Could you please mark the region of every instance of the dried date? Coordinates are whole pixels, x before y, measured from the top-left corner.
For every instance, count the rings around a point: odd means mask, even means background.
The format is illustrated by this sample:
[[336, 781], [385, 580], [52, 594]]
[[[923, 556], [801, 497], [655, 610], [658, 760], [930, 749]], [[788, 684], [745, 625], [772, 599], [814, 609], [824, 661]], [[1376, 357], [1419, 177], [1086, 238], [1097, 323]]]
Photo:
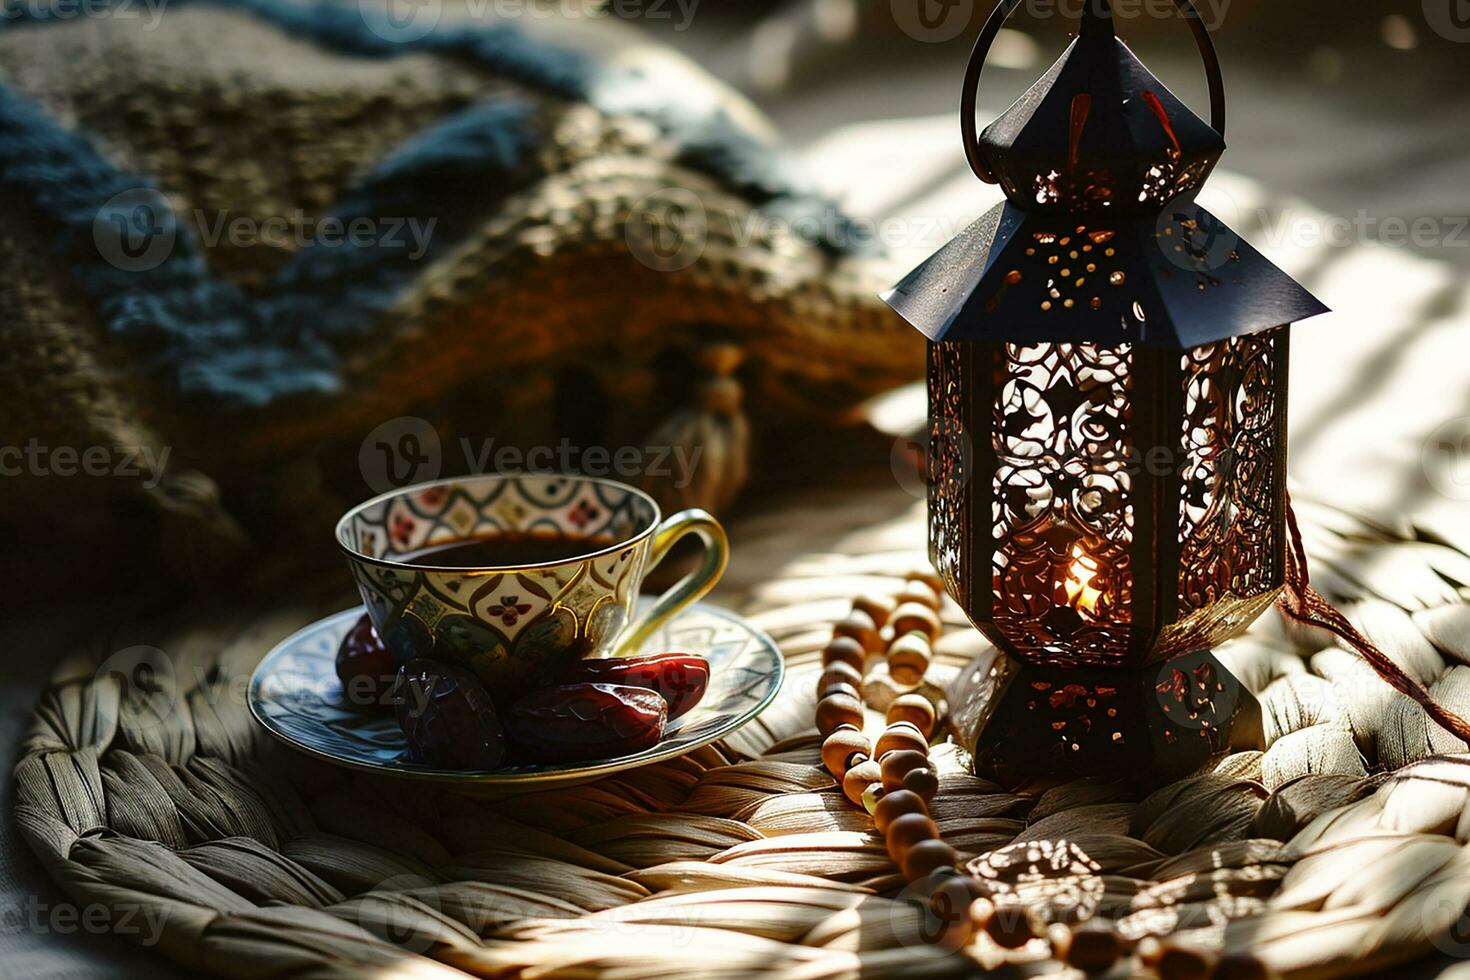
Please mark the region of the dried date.
[[400, 672], [392, 694], [397, 720], [407, 740], [409, 755], [414, 761], [444, 769], [471, 770], [491, 770], [503, 765], [506, 753], [505, 734], [491, 699], [478, 679], [468, 670], [430, 660], [420, 659], [406, 664]]
[[567, 668], [558, 679], [560, 684], [594, 683], [647, 689], [658, 693], [668, 704], [667, 720], [671, 721], [684, 715], [699, 703], [706, 691], [710, 673], [708, 662], [698, 656], [676, 653], [665, 653], [638, 657], [618, 657], [578, 661]]
[[531, 761], [555, 763], [605, 759], [650, 748], [661, 740], [668, 713], [668, 704], [658, 692], [644, 688], [595, 683], [578, 683], [535, 691], [512, 706], [507, 719], [510, 737]]
[[356, 708], [363, 709], [386, 706], [385, 695], [393, 686], [399, 670], [399, 665], [395, 657], [383, 644], [367, 615], [363, 615], [342, 640], [336, 657], [335, 666], [347, 702]]

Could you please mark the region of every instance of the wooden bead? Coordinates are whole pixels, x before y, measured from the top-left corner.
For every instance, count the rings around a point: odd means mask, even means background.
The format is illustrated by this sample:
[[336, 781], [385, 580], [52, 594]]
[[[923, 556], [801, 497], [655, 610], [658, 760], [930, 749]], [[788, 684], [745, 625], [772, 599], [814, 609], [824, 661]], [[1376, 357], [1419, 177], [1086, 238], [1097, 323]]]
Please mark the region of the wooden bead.
[[910, 881], [914, 881], [924, 877], [941, 868], [954, 866], [958, 858], [956, 850], [944, 841], [937, 839], [929, 839], [917, 842], [907, 850], [899, 863], [904, 877]]
[[830, 684], [819, 692], [819, 700], [838, 695], [846, 696], [862, 702], [862, 693], [860, 688], [846, 682], [836, 682]]
[[932, 649], [928, 641], [923, 635], [910, 632], [897, 637], [887, 650], [887, 662], [890, 674], [895, 682], [907, 686], [918, 684], [922, 679], [929, 666], [932, 656]]
[[895, 864], [902, 865], [903, 859], [911, 848], [922, 841], [939, 838], [939, 831], [937, 825], [927, 814], [906, 814], [893, 819], [885, 832], [885, 841], [888, 853]]
[[844, 694], [836, 694], [818, 701], [815, 717], [818, 730], [824, 737], [829, 735], [841, 725], [848, 725], [861, 728], [863, 721], [863, 707], [860, 699]]
[[898, 696], [890, 705], [886, 713], [886, 722], [891, 725], [900, 722], [908, 722], [914, 725], [926, 739], [932, 735], [936, 722], [936, 713], [934, 707], [929, 700], [920, 694], [909, 693]]
[[859, 763], [848, 770], [842, 780], [843, 792], [852, 803], [862, 805], [863, 795], [869, 785], [877, 783], [881, 786], [881, 771], [877, 762], [870, 759]]
[[864, 612], [872, 619], [875, 626], [881, 630], [886, 624], [897, 605], [896, 601], [885, 596], [865, 595], [854, 600], [854, 609]]
[[1139, 940], [1135, 953], [1140, 963], [1151, 968], [1155, 968], [1164, 951], [1164, 947], [1157, 937], [1147, 936]]
[[1052, 923], [1046, 927], [1046, 938], [1050, 946], [1051, 958], [1063, 963], [1068, 963], [1067, 957], [1071, 949], [1072, 935], [1072, 930], [1062, 923]]
[[[977, 917], [977, 926], [983, 929], [995, 943], [1005, 949], [1018, 949], [1040, 934], [1037, 924], [1030, 913], [1023, 907], [1012, 905], [996, 908], [986, 899], [981, 898], [972, 907], [972, 915]], [[988, 911], [980, 914], [980, 908], [989, 906]]]
[[945, 948], [956, 949], [968, 944], [974, 932], [974, 925], [969, 913], [970, 906], [976, 896], [971, 884], [975, 880], [967, 875], [952, 875], [941, 880], [931, 895], [930, 908], [933, 915], [941, 923], [939, 941]]
[[[856, 762], [870, 757], [872, 753], [871, 742], [858, 728], [849, 725], [839, 727], [827, 735], [822, 747], [822, 758], [825, 768], [835, 777], [840, 780]], [[853, 756], [862, 756], [856, 761]]]
[[863, 807], [870, 815], [875, 812], [877, 806], [886, 792], [881, 783], [871, 783], [864, 791], [860, 802]]
[[845, 662], [837, 661], [826, 667], [820, 675], [817, 686], [818, 697], [820, 698], [824, 690], [834, 683], [846, 683], [860, 690], [864, 676], [860, 670]]
[[1154, 965], [1161, 980], [1208, 980], [1214, 965], [1214, 955], [1207, 950], [1166, 941], [1162, 945], [1162, 950]]
[[907, 603], [916, 603], [927, 607], [937, 612], [940, 608], [941, 600], [938, 592], [921, 581], [913, 581], [908, 583], [906, 587], [894, 595], [895, 602], [899, 605]]
[[983, 897], [986, 893], [978, 881], [970, 875], [957, 873], [950, 869], [941, 869], [929, 877], [934, 884], [930, 902], [931, 909], [937, 917], [947, 920], [963, 917], [970, 922], [970, 907], [976, 898]]
[[921, 568], [910, 570], [905, 576], [905, 580], [913, 582], [921, 582], [928, 586], [937, 593], [942, 593], [946, 590], [942, 578], [932, 568]]
[[900, 817], [908, 814], [929, 815], [924, 801], [914, 793], [902, 790], [885, 792], [873, 813], [876, 829], [885, 835], [893, 821]]
[[889, 752], [901, 749], [910, 749], [927, 754], [928, 742], [916, 727], [906, 722], [901, 722], [887, 728], [879, 738], [874, 755], [880, 759]]
[[848, 664], [860, 673], [863, 669], [866, 658], [866, 650], [860, 642], [848, 636], [835, 636], [824, 649], [822, 655], [823, 666], [827, 667], [839, 662]]
[[927, 768], [929, 761], [927, 756], [922, 752], [907, 749], [889, 752], [879, 757], [883, 785], [885, 790], [892, 791], [904, 788], [904, 778], [910, 771]]
[[841, 636], [850, 637], [860, 643], [866, 653], [875, 655], [882, 652], [883, 644], [877, 627], [872, 617], [865, 612], [854, 609], [849, 615], [834, 625], [834, 637]]
[[1115, 932], [1108, 926], [1095, 926], [1087, 924], [1074, 928], [1058, 923], [1049, 927], [1048, 932], [1054, 958], [1084, 973], [1100, 973], [1112, 967], [1122, 953], [1122, 944]]
[[1222, 955], [1216, 964], [1211, 976], [1211, 980], [1269, 980], [1275, 975], [1264, 962], [1249, 953], [1238, 952]]
[[922, 632], [932, 641], [940, 634], [941, 626], [937, 613], [927, 606], [912, 602], [899, 605], [890, 619], [895, 635], [901, 635], [911, 632]]
[[987, 897], [979, 897], [974, 900], [970, 907], [970, 914], [973, 922], [978, 930], [988, 930], [989, 923], [995, 912], [994, 903]]
[[902, 777], [901, 787], [918, 795], [927, 803], [933, 800], [937, 796], [939, 787], [938, 775], [929, 767], [912, 769]]
[[993, 894], [991, 888], [984, 882], [973, 876], [954, 869], [940, 869], [931, 875], [931, 879], [934, 883], [933, 889], [936, 894], [942, 886], [957, 882], [963, 887], [963, 897], [958, 889], [950, 889], [952, 895], [963, 900], [963, 907], [967, 913], [970, 906], [976, 898], [988, 897]]

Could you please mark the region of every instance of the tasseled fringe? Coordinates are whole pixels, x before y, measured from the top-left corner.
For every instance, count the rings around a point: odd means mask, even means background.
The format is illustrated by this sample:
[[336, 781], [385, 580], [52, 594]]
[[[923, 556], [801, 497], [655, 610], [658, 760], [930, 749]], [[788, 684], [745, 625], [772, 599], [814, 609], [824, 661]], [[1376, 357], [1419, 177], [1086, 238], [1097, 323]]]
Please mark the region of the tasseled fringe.
[[695, 386], [696, 404], [679, 409], [652, 432], [647, 445], [669, 448], [668, 463], [658, 474], [645, 474], [642, 485], [670, 510], [699, 507], [718, 513], [735, 498], [749, 478], [750, 427], [743, 410], [744, 390], [735, 374], [744, 359], [744, 352], [732, 343], [709, 344], [696, 352], [695, 363], [703, 374]]
[[1294, 621], [1324, 629], [1334, 634], [1359, 654], [1388, 684], [1420, 705], [1433, 721], [1465, 743], [1470, 749], [1470, 723], [1445, 707], [1356, 629], [1346, 617], [1311, 587], [1305, 549], [1297, 519], [1288, 496], [1286, 507], [1290, 541], [1286, 559], [1286, 586], [1278, 603], [1284, 614]]

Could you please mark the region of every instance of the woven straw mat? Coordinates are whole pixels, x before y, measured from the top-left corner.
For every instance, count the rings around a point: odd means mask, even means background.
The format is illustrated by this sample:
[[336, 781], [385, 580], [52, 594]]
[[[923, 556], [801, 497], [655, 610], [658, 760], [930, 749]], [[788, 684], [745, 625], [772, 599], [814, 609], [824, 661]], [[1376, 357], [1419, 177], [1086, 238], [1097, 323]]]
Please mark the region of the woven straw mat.
[[[927, 944], [923, 912], [907, 898], [867, 814], [849, 805], [818, 760], [819, 741], [811, 721], [818, 652], [857, 592], [893, 589], [922, 556], [922, 507], [887, 483], [802, 493], [733, 527], [738, 557], [716, 598], [738, 607], [779, 642], [792, 668], [780, 698], [761, 718], [721, 744], [597, 783], [495, 802], [336, 771], [275, 746], [254, 727], [243, 700], [244, 678], [268, 647], [324, 608], [244, 612], [148, 639], [175, 662], [175, 707], [161, 723], [97, 670], [99, 653], [80, 652], [62, 667], [39, 705], [16, 772], [15, 817], [22, 835], [72, 900], [110, 909], [122, 932], [193, 972], [240, 976], [520, 974], [586, 976], [963, 974], [1009, 961], [1026, 974], [1056, 971], [1043, 941], [1006, 953], [983, 936], [958, 954]], [[1085, 886], [1124, 936], [1170, 935], [1196, 946], [1250, 952], [1282, 975], [1337, 975], [1463, 952], [1455, 927], [1470, 898], [1470, 767], [1459, 746], [1353, 656], [1319, 636], [1288, 630], [1273, 613], [1221, 656], [1262, 701], [1268, 750], [1230, 756], [1216, 768], [1141, 798], [1120, 787], [1083, 781], [1017, 794], [968, 774], [954, 745], [935, 750], [945, 770], [934, 813], [945, 838], [967, 855], [989, 854], [1017, 842], [1070, 841], [1102, 868]], [[1470, 580], [1470, 557], [1397, 530], [1299, 501], [1319, 586], [1412, 675], [1455, 711], [1470, 712], [1470, 612], [1454, 589]], [[950, 674], [983, 643], [950, 605], [941, 667]]]

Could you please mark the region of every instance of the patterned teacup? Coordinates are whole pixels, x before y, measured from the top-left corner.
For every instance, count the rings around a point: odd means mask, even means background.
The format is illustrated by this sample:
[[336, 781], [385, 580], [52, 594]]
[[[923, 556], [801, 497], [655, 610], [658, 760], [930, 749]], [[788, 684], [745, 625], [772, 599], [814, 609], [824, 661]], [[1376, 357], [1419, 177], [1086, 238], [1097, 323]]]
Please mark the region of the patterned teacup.
[[[349, 510], [338, 523], [336, 535], [376, 630], [400, 662], [425, 656], [471, 668], [496, 700], [509, 699], [581, 657], [634, 650], [663, 623], [707, 593], [724, 573], [729, 547], [722, 527], [705, 510], [685, 510], [663, 521], [657, 503], [644, 492], [613, 481], [572, 475], [469, 476], [416, 486], [377, 497]], [[571, 536], [588, 540], [586, 554], [541, 564], [450, 568], [433, 565], [432, 548], [464, 541], [527, 533]], [[633, 609], [646, 574], [687, 534], [698, 534], [705, 543], [704, 562], [631, 622]]]

